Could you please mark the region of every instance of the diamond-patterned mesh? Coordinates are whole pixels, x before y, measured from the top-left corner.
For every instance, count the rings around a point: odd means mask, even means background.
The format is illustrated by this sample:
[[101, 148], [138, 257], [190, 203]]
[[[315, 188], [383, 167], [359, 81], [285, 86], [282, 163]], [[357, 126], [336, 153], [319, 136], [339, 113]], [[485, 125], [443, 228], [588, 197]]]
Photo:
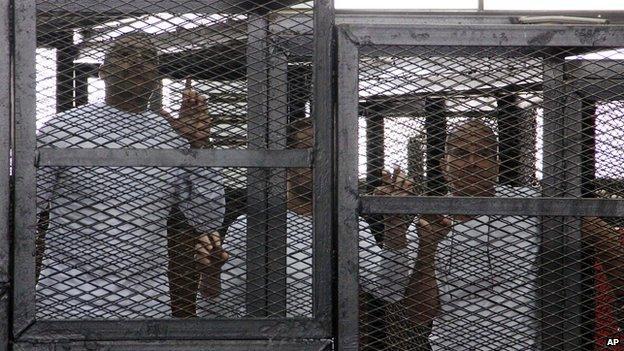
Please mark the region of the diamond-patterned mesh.
[[[38, 217], [36, 311], [37, 320], [88, 319], [156, 319], [177, 317], [256, 318], [312, 317], [312, 174], [309, 168], [125, 167], [111, 166], [40, 166], [37, 170], [37, 211]], [[120, 1], [101, 3], [75, 1], [37, 0], [37, 146], [41, 149], [232, 149], [259, 150], [306, 149], [312, 147], [310, 114], [314, 1], [297, 0], [225, 1]]]
[[[416, 54], [411, 46], [361, 46], [359, 61], [359, 184], [361, 196], [421, 196], [424, 204], [430, 196], [533, 198], [546, 197], [620, 199], [624, 175], [620, 167], [624, 144], [621, 133], [622, 94], [619, 76], [624, 69], [618, 49], [581, 54], [578, 49], [427, 46], [426, 54]], [[360, 223], [360, 346], [367, 350], [534, 350], [549, 344], [549, 333], [563, 333], [570, 339], [581, 337], [583, 349], [602, 349], [609, 338], [617, 338], [622, 297], [621, 218], [557, 217], [526, 217], [519, 208], [517, 215], [469, 215], [457, 214], [417, 215], [363, 214]], [[560, 330], [562, 317], [569, 330]]]

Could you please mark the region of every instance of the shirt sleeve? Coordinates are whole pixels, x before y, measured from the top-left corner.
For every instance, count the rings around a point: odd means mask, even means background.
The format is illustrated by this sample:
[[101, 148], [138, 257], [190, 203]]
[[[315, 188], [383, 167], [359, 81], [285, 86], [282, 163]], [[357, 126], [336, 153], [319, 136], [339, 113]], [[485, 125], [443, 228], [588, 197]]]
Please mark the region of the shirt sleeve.
[[408, 230], [408, 248], [399, 250], [392, 250], [381, 248], [377, 243], [366, 221], [360, 220], [359, 247], [359, 262], [360, 284], [362, 289], [376, 297], [384, 300], [388, 302], [398, 302], [402, 300], [405, 292], [416, 256], [418, 244], [416, 237], [415, 226], [412, 225]]
[[[59, 179], [60, 173], [60, 167], [44, 167], [36, 169], [36, 206], [37, 218], [39, 218], [41, 214], [49, 209], [49, 203], [52, 199], [54, 191]], [[54, 133], [55, 131], [54, 119], [52, 119], [38, 130], [36, 136], [37, 148], [45, 147], [49, 147], [53, 145], [55, 141]]]
[[208, 233], [216, 230], [222, 225], [225, 211], [225, 193], [223, 185], [223, 178], [219, 169], [196, 168], [192, 169], [181, 169], [179, 175], [176, 180], [176, 194], [180, 209], [192, 226], [198, 231], [202, 233]]

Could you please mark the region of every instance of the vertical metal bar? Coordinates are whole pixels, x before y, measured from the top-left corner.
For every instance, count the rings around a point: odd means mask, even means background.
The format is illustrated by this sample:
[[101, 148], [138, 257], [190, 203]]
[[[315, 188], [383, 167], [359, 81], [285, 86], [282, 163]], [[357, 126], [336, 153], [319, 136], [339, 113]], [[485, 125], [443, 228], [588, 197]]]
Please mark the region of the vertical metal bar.
[[[270, 317], [286, 317], [287, 257], [287, 190], [286, 183], [287, 171], [283, 169], [269, 169], [268, 207], [267, 212], [267, 312]], [[288, 122], [288, 63], [285, 54], [281, 52], [270, 52], [268, 74], [269, 97], [268, 102], [268, 143], [269, 149], [286, 149], [286, 137], [284, 129]]]
[[[596, 107], [595, 103], [583, 98], [583, 117], [582, 133], [581, 174], [581, 196], [585, 198], [596, 198], [595, 191], [596, 190], [595, 177], [596, 170], [595, 165], [596, 148], [595, 141], [596, 135], [595, 131], [596, 119], [595, 117]], [[595, 315], [596, 301], [596, 297], [593, 260], [594, 262], [594, 255], [593, 248], [587, 243], [583, 243], [583, 251], [582, 255], [583, 263], [582, 279], [583, 285], [583, 319], [582, 323], [583, 327], [583, 340], [587, 342], [593, 340], [596, 326]]]
[[75, 65], [75, 103], [76, 107], [84, 105], [88, 103], [88, 86], [89, 72], [82, 66]]
[[444, 177], [441, 166], [441, 162], [444, 155], [444, 148], [446, 136], [446, 127], [445, 104], [444, 99], [438, 98], [427, 98], [425, 104], [425, 111], [426, 115], [425, 122], [425, 127], [427, 139], [427, 145], [426, 149], [427, 159], [427, 169], [426, 194], [430, 196], [436, 195], [441, 196], [446, 195], [446, 187]]
[[[9, 280], [9, 253], [10, 231], [9, 225], [10, 205], [10, 174], [11, 122], [11, 83], [7, 83], [5, 89], [0, 89], [0, 283], [7, 283]], [[11, 35], [10, 28], [10, 0], [0, 0], [0, 47], [6, 48], [0, 51], [0, 82], [11, 82], [11, 61], [10, 40]]]
[[520, 140], [519, 140], [521, 132], [520, 127], [520, 121], [522, 110], [516, 106], [516, 95], [513, 93], [508, 93], [498, 98], [497, 103], [497, 117], [499, 136], [499, 155], [500, 161], [499, 184], [511, 186], [521, 186], [521, 165], [519, 159], [521, 155]]
[[158, 86], [157, 87], [150, 97], [149, 109], [158, 113], [162, 110], [163, 104], [163, 80], [159, 78], [158, 82]]
[[[562, 217], [542, 217], [542, 225], [541, 252], [539, 258], [539, 292], [541, 332], [541, 349], [545, 351], [558, 350], [563, 350], [563, 335], [565, 324], [562, 313], [566, 296], [562, 293], [565, 289], [562, 267], [563, 248], [563, 228], [565, 224]], [[544, 60], [544, 125], [543, 129], [544, 153], [543, 197], [556, 197], [562, 195], [562, 185], [565, 179], [563, 163], [564, 135], [564, 118], [565, 96], [563, 91], [564, 83], [564, 58], [556, 56]]]
[[[266, 287], [266, 240], [267, 224], [266, 219], [268, 176], [267, 171], [262, 169], [249, 169], [247, 179], [248, 192], [247, 197], [247, 207], [246, 268], [246, 303], [248, 315], [255, 317], [265, 317], [267, 304]], [[248, 149], [267, 149], [267, 103], [268, 99], [267, 68], [267, 56], [268, 22], [265, 16], [255, 14], [250, 14], [248, 25], [247, 65], [247, 99], [248, 119], [247, 123]]]
[[292, 121], [306, 117], [306, 104], [310, 99], [311, 90], [310, 69], [304, 66], [295, 66], [293, 67], [289, 67], [288, 76], [288, 99], [289, 115], [290, 121]]
[[370, 192], [375, 188], [381, 185], [382, 173], [384, 166], [385, 154], [384, 150], [385, 138], [385, 119], [383, 115], [375, 111], [373, 107], [365, 111], [366, 123], [366, 157], [367, 161], [366, 166], [366, 177], [367, 191]]
[[[582, 219], [568, 216], [564, 221], [563, 231], [564, 239], [563, 256], [564, 254], [563, 276], [566, 280], [566, 287], [564, 320], [567, 325], [563, 330], [564, 350], [570, 350], [580, 348], [583, 344], [583, 302], [584, 284], [582, 275], [583, 269], [583, 250], [581, 238], [581, 225]], [[564, 151], [563, 158], [566, 177], [563, 197], [581, 198], [583, 131], [583, 102], [580, 96], [568, 93], [564, 114]]]
[[35, 250], [36, 224], [36, 191], [35, 158], [36, 139], [35, 90], [36, 81], [35, 74], [36, 32], [36, 9], [35, 0], [20, 0], [13, 2], [14, 18], [13, 26], [14, 70], [14, 106], [15, 134], [14, 145], [15, 149], [14, 167], [15, 173], [14, 238], [13, 242], [14, 254], [13, 277], [13, 334], [16, 335], [23, 331], [35, 318], [35, 260], [33, 254]]
[[11, 29], [10, 0], [0, 0], [0, 47], [6, 49], [0, 51], [0, 82], [6, 82], [7, 89], [0, 89], [0, 289], [0, 351], [8, 350], [8, 336], [10, 316], [8, 314], [8, 291], [7, 287], [10, 280], [9, 271], [9, 259], [11, 234], [10, 221], [10, 178], [11, 126], [11, 94], [10, 89], [11, 85], [11, 52], [10, 47]]
[[[385, 120], [384, 116], [373, 108], [365, 110], [366, 124], [366, 188], [367, 193], [371, 193], [376, 187], [381, 186], [382, 174], [384, 168], [385, 154], [384, 150], [385, 140]], [[376, 215], [374, 214], [369, 216], [369, 222], [372, 233], [377, 243], [383, 242], [383, 234], [384, 230], [383, 215]]]
[[335, 167], [333, 163], [334, 123], [335, 80], [334, 75], [334, 50], [335, 46], [334, 31], [335, 10], [333, 0], [316, 0], [314, 4], [314, 46], [313, 69], [313, 95], [312, 114], [314, 121], [313, 194], [314, 207], [313, 280], [314, 303], [313, 310], [316, 318], [326, 320], [328, 329], [332, 328], [330, 324], [332, 309], [332, 285], [333, 271], [332, 267], [333, 229], [332, 223], [336, 223], [334, 219], [334, 198], [335, 192], [333, 179]]
[[56, 113], [66, 111], [74, 107], [74, 64], [75, 50], [73, 42], [73, 32], [69, 31], [58, 33], [58, 37], [55, 42], [57, 51], [56, 52], [56, 62], [57, 68], [56, 75]]
[[0, 293], [0, 351], [5, 351], [9, 350], [9, 323], [10, 319], [8, 305], [9, 307], [9, 297], [8, 290], [7, 286], [3, 286], [2, 290]]
[[338, 74], [340, 78], [338, 83], [337, 144], [338, 149], [337, 180], [337, 195], [340, 202], [338, 209], [338, 280], [337, 319], [337, 350], [341, 351], [350, 350], [358, 350], [358, 267], [358, 234], [359, 228], [358, 211], [358, 80], [359, 50], [344, 31], [338, 30]]

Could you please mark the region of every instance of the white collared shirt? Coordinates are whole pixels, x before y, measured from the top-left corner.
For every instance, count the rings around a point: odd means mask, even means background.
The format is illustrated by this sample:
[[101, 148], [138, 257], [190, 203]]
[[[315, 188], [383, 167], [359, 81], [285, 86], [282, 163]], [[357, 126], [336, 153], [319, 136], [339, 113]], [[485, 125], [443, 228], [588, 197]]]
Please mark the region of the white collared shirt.
[[[191, 224], [202, 233], [213, 231], [222, 224], [225, 202], [221, 176], [219, 170], [198, 168], [188, 169], [152, 167], [45, 167], [37, 170], [37, 213], [43, 212], [50, 204], [50, 221], [45, 240], [45, 254], [36, 292], [36, 316], [41, 319], [75, 319], [98, 318], [116, 319], [139, 318], [166, 318], [171, 316], [167, 271], [168, 261], [166, 223], [172, 206], [177, 204]], [[38, 147], [67, 148], [188, 148], [188, 143], [175, 132], [163, 117], [150, 111], [138, 114], [128, 113], [103, 104], [90, 104], [56, 115], [39, 130], [37, 138]]]

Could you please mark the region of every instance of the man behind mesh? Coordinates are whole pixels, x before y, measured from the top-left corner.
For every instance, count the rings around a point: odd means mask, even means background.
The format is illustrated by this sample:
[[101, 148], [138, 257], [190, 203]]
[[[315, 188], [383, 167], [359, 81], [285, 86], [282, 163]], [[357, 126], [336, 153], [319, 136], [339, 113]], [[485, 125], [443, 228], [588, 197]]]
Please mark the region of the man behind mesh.
[[[418, 242], [410, 242], [409, 237], [397, 231], [385, 234], [399, 234], [392, 239], [409, 249], [407, 255], [400, 256], [407, 261], [395, 262], [394, 267], [387, 267], [387, 275], [392, 282], [386, 289], [377, 290], [378, 296], [404, 308], [405, 319], [401, 322], [406, 328], [433, 323], [430, 339], [432, 350], [539, 350], [538, 337], [539, 326], [537, 315], [537, 257], [539, 246], [538, 218], [522, 216], [476, 216], [454, 215], [450, 216], [423, 216], [411, 226], [407, 233], [417, 231]], [[520, 187], [498, 186], [497, 140], [492, 130], [482, 122], [476, 119], [458, 126], [447, 138], [444, 162], [446, 180], [453, 196], [506, 197], [539, 197], [538, 189]], [[608, 266], [610, 279], [615, 287], [621, 287], [622, 256], [617, 233], [599, 218], [588, 218], [583, 221], [582, 232], [584, 241], [595, 248], [599, 261]], [[395, 338], [397, 350], [401, 347], [401, 339]]]
[[[171, 311], [167, 273], [167, 250], [166, 221], [172, 207], [177, 206], [204, 240], [221, 225], [224, 209], [224, 193], [220, 173], [216, 170], [145, 167], [44, 167], [37, 171], [37, 212], [41, 223], [38, 237], [39, 251], [45, 246], [43, 257], [39, 257], [36, 299], [37, 317], [45, 319], [70, 319], [99, 318], [118, 319], [171, 317]], [[65, 148], [162, 148], [175, 149], [188, 147], [189, 143], [172, 128], [181, 129], [180, 123], [186, 118], [205, 120], [205, 100], [193, 91], [184, 91], [179, 121], [147, 109], [150, 97], [159, 84], [157, 51], [147, 35], [133, 33], [115, 39], [99, 71], [105, 83], [106, 97], [104, 103], [89, 104], [55, 115], [40, 128], [37, 137], [38, 147]], [[188, 138], [197, 147], [202, 140]], [[43, 213], [49, 213], [49, 222], [45, 222]]]
[[[286, 302], [286, 311], [282, 311], [288, 317], [312, 317], [312, 246], [313, 234], [312, 209], [313, 205], [312, 186], [312, 173], [310, 169], [289, 169], [287, 179], [287, 225]], [[251, 311], [247, 311], [245, 298], [246, 290], [246, 264], [247, 220], [246, 216], [240, 216], [229, 228], [223, 247], [231, 257], [222, 265], [220, 279], [223, 285], [220, 295], [214, 298], [199, 297], [198, 302], [198, 316], [205, 317], [241, 318], [249, 316]], [[387, 242], [383, 249], [379, 247], [370, 231], [368, 223], [362, 220], [360, 224], [360, 257], [361, 267], [360, 271], [362, 287], [365, 291], [373, 290], [380, 286], [379, 280], [388, 285], [385, 278], [378, 275], [383, 268], [383, 262], [391, 262], [399, 259], [392, 242]], [[288, 141], [288, 148], [313, 148], [313, 131], [311, 118], [304, 118], [289, 124]], [[393, 180], [388, 174], [383, 174], [387, 184], [375, 190], [378, 194], [393, 195], [410, 195], [411, 183], [401, 174], [396, 174]], [[405, 232], [407, 225], [402, 219], [395, 216], [386, 219], [388, 231], [399, 230]], [[281, 287], [280, 283], [276, 282], [277, 288]]]

